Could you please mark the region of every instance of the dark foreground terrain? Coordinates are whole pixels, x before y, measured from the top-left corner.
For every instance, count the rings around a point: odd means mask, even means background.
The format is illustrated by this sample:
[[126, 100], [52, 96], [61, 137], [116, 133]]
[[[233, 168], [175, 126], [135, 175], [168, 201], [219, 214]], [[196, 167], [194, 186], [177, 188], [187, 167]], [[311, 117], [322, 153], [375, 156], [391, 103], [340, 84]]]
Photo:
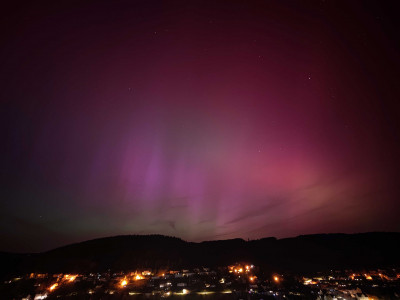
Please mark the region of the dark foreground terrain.
[[399, 245], [400, 241], [400, 233], [363, 233], [359, 234], [330, 234], [308, 235], [285, 239], [267, 238], [249, 241], [239, 239], [203, 242], [199, 243], [186, 242], [178, 238], [155, 235], [141, 236], [137, 235], [102, 238], [65, 246], [47, 252], [31, 254], [24, 254], [0, 253], [1, 274], [0, 278], [34, 272], [61, 273], [103, 272], [109, 270], [132, 270], [140, 268], [150, 268], [154, 270], [162, 268], [177, 269], [201, 266], [216, 267], [225, 266], [242, 261], [249, 261], [259, 266], [263, 269], [278, 272], [299, 272], [303, 273], [336, 269], [351, 269], [370, 268], [395, 267], [400, 265]]
[[0, 291], [0, 299], [165, 299], [280, 299], [355, 300], [400, 299], [400, 256], [398, 251], [400, 233], [364, 233], [362, 234], [330, 234], [310, 235], [284, 239], [268, 238], [250, 241], [238, 239], [197, 243], [186, 242], [177, 238], [158, 235], [138, 236], [138, 235], [103, 238], [65, 246], [43, 253], [26, 254], [0, 253], [1, 274]]
[[214, 269], [204, 267], [176, 270], [156, 270], [146, 269], [114, 272], [70, 274], [64, 273], [53, 274], [45, 273], [33, 273], [11, 278], [0, 283], [0, 291], [1, 299], [22, 299], [26, 300], [57, 299], [133, 299], [137, 300], [142, 299], [160, 300], [165, 298], [186, 300], [193, 299], [244, 299], [248, 300], [275, 299], [285, 300], [290, 299], [337, 300], [363, 300], [396, 299], [400, 298], [400, 269], [338, 270], [333, 270], [305, 275], [289, 273], [273, 273], [252, 264], [239, 263]]

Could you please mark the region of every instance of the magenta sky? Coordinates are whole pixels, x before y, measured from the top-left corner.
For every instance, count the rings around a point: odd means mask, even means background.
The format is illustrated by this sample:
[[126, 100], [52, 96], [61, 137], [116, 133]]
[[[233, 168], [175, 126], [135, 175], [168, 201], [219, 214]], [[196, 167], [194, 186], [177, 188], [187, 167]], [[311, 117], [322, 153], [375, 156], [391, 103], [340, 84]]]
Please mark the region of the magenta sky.
[[29, 3], [3, 11], [1, 20], [5, 38], [1, 48], [1, 72], [2, 124], [0, 228], [2, 251], [39, 251], [71, 242], [108, 235], [157, 233], [176, 236], [192, 241], [240, 237], [253, 239], [268, 236], [284, 237], [325, 232], [399, 231], [399, 114], [396, 107], [400, 94], [398, 22], [393, 2], [321, 1], [94, 1], [90, 3], [49, 4]]

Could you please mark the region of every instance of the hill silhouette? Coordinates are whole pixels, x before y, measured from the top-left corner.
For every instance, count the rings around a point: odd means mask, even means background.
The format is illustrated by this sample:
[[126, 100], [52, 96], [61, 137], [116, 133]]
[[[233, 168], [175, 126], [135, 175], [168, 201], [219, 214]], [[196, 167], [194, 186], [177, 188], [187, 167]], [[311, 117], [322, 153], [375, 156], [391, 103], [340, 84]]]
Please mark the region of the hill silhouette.
[[46, 252], [35, 254], [17, 254], [0, 252], [1, 276], [19, 275], [30, 272], [99, 272], [109, 270], [132, 270], [138, 268], [150, 268], [154, 269], [165, 268], [187, 268], [200, 266], [219, 267], [242, 261], [249, 262], [259, 266], [268, 271], [281, 271], [300, 272], [321, 271], [329, 269], [355, 269], [393, 267], [400, 266], [400, 257], [398, 253], [398, 246], [400, 239], [400, 233], [377, 232], [375, 233], [345, 234], [327, 234], [307, 235], [283, 239], [269, 238], [247, 241], [239, 239], [208, 241], [198, 243], [188, 242], [178, 238], [159, 235], [130, 235], [101, 238], [65, 246]]

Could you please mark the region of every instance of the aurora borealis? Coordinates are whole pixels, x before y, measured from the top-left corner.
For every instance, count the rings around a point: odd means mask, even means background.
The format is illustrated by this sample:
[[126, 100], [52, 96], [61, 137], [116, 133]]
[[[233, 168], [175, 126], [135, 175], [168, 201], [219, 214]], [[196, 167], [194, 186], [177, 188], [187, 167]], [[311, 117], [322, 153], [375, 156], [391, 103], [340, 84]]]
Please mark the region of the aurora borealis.
[[65, 1], [28, 3], [9, 7], [2, 12], [1, 83], [1, 111], [2, 143], [1, 152], [0, 251], [41, 251], [72, 242], [111, 235], [160, 233], [194, 241], [235, 238], [288, 237], [302, 234], [336, 232], [399, 231], [399, 112], [396, 107], [400, 94], [400, 71], [398, 24], [394, 2], [327, 1], [234, 1]]

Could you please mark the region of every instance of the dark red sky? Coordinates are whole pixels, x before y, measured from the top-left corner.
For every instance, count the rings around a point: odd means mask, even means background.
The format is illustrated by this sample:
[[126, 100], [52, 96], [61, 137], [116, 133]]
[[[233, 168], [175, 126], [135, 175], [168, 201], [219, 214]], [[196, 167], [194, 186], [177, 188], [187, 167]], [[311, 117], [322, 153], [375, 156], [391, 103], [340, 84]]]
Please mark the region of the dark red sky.
[[29, 1], [2, 10], [1, 19], [1, 148], [0, 251], [40, 251], [68, 243], [108, 235], [157, 233], [176, 236], [192, 241], [240, 237], [253, 239], [268, 236], [287, 237], [302, 234], [332, 232], [400, 231], [399, 172], [400, 161], [399, 154], [400, 45], [397, 1], [145, 1]]

